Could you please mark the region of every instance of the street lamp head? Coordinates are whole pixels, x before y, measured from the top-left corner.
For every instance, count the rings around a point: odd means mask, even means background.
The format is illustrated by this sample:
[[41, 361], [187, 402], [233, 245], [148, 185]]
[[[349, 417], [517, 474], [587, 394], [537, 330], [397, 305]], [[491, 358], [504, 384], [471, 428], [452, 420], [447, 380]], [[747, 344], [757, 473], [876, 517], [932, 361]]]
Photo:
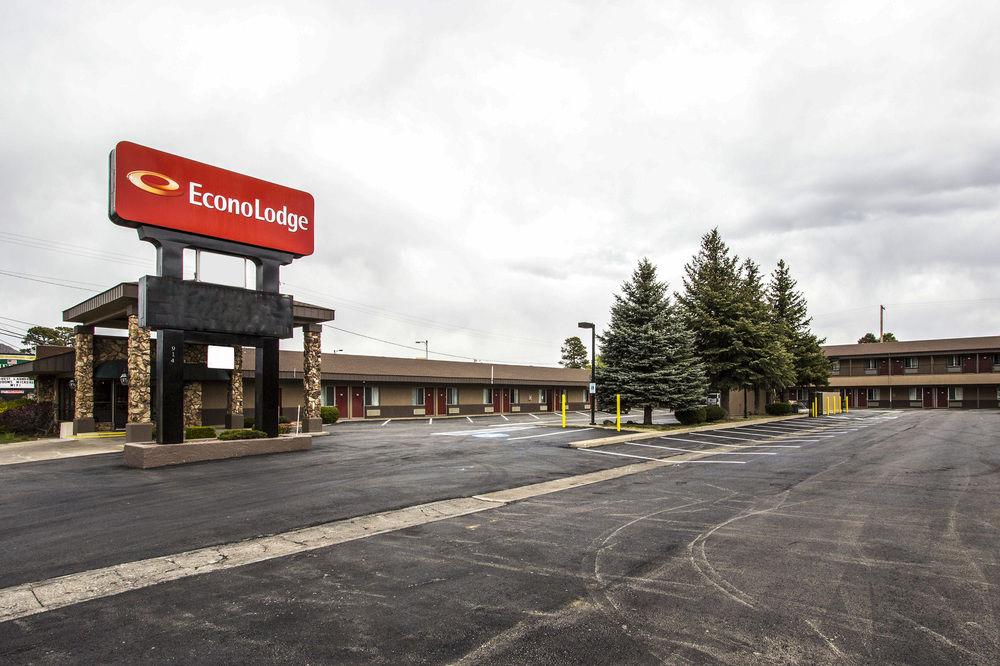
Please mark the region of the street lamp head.
[[595, 327], [594, 323], [588, 322], [579, 322], [577, 327], [584, 329], [591, 329], [595, 328]]

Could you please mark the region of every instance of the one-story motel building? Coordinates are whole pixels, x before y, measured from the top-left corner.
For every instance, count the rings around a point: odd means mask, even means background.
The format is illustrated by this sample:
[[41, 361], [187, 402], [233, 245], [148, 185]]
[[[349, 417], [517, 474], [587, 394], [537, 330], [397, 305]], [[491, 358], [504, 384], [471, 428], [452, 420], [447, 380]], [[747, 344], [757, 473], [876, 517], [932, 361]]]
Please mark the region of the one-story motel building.
[[[279, 352], [279, 383], [281, 416], [290, 420], [320, 416], [310, 404], [336, 405], [344, 419], [376, 419], [558, 411], [565, 394], [568, 410], [589, 409], [589, 370], [487, 363], [320, 353], [322, 323], [335, 317], [332, 310], [294, 301], [293, 320], [304, 331], [305, 350]], [[73, 421], [81, 432], [90, 429], [123, 429], [127, 423], [143, 423], [151, 421], [154, 357], [149, 331], [138, 326], [138, 289], [136, 283], [122, 283], [64, 311], [64, 321], [76, 323], [73, 347], [38, 347], [36, 360], [0, 370], [3, 375], [34, 377], [37, 399], [55, 403], [57, 421]], [[242, 426], [245, 418], [254, 416], [254, 349], [236, 347], [233, 370], [208, 368], [206, 344], [185, 344], [184, 365], [184, 424]], [[95, 335], [95, 327], [128, 330], [128, 336]]]

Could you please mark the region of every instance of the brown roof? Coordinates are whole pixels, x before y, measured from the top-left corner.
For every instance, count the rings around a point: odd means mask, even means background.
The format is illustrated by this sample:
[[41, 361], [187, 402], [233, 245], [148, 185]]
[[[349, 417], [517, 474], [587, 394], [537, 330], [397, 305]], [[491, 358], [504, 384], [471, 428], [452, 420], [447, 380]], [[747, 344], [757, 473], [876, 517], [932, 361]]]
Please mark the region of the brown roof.
[[[324, 379], [350, 381], [448, 382], [455, 383], [491, 383], [491, 378], [494, 383], [540, 385], [586, 385], [590, 378], [590, 370], [488, 363], [484, 362], [468, 362], [341, 354], [322, 354], [321, 371]], [[282, 376], [301, 376], [303, 369], [303, 352], [282, 349], [279, 353], [279, 366]], [[254, 349], [244, 349], [244, 371], [252, 371], [255, 366]]]
[[868, 343], [837, 345], [827, 345], [822, 348], [828, 357], [874, 356], [981, 351], [1000, 351], [1000, 336], [986, 336], [976, 337], [912, 341], [876, 343]]

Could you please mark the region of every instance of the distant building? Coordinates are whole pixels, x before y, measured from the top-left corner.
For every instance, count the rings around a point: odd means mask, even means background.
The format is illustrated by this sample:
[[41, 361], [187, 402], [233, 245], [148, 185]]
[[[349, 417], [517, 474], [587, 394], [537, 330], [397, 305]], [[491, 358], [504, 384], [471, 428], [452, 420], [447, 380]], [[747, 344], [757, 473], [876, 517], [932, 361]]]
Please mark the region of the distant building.
[[830, 387], [848, 398], [851, 407], [935, 408], [997, 408], [1000, 403], [1000, 336], [839, 345], [828, 345], [823, 348], [831, 364]]
[[[558, 411], [564, 393], [571, 410], [589, 409], [589, 370], [516, 365], [318, 353], [320, 322], [332, 319], [334, 311], [295, 301], [293, 308], [294, 323], [314, 337], [313, 351], [281, 351], [279, 355], [280, 415], [292, 421], [305, 406], [308, 379], [304, 370], [307, 355], [314, 352], [319, 364], [318, 395], [322, 404], [339, 406], [342, 419], [374, 419]], [[125, 424], [149, 421], [156, 382], [153, 359], [155, 344], [151, 350], [147, 332], [137, 326], [138, 289], [136, 283], [123, 283], [64, 311], [63, 320], [77, 323], [75, 347], [39, 347], [36, 360], [0, 371], [0, 380], [35, 380], [39, 399], [54, 402], [59, 421], [92, 419], [99, 429], [123, 429]], [[238, 347], [236, 370], [208, 368], [206, 344], [184, 344], [185, 420], [187, 425], [240, 425], [254, 413], [254, 351]], [[94, 327], [127, 329], [130, 337], [95, 335]]]

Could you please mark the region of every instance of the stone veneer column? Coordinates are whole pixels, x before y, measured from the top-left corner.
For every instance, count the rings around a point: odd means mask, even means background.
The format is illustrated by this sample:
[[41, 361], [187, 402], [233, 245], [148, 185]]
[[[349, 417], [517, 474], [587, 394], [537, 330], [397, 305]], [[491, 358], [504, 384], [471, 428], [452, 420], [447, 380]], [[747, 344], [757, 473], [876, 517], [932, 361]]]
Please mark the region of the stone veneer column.
[[126, 427], [126, 442], [152, 441], [153, 437], [153, 425], [151, 421], [151, 359], [149, 330], [139, 326], [137, 313], [129, 312], [128, 317], [127, 366], [128, 384], [127, 388], [128, 412]]
[[304, 359], [303, 390], [305, 406], [305, 412], [302, 419], [302, 432], [322, 432], [322, 421], [320, 413], [321, 397], [321, 325], [317, 324], [303, 325], [304, 349]]
[[75, 326], [74, 338], [75, 364], [74, 368], [75, 396], [73, 429], [74, 434], [93, 432], [96, 428], [93, 415], [94, 365], [94, 330], [92, 326]]
[[231, 428], [244, 428], [244, 390], [242, 372], [243, 348], [238, 345], [233, 347], [234, 351], [234, 367], [230, 375], [229, 402], [226, 418], [226, 427]]
[[53, 429], [58, 421], [58, 407], [56, 403], [56, 381], [54, 377], [50, 376], [39, 376], [35, 378], [35, 398], [38, 403], [50, 403], [52, 407], [52, 417], [51, 422]]
[[[185, 427], [202, 425], [203, 387], [200, 381], [185, 382], [184, 389], [184, 421]], [[207, 346], [202, 344], [185, 345], [184, 354], [184, 364], [198, 364], [203, 365], [207, 364]]]

